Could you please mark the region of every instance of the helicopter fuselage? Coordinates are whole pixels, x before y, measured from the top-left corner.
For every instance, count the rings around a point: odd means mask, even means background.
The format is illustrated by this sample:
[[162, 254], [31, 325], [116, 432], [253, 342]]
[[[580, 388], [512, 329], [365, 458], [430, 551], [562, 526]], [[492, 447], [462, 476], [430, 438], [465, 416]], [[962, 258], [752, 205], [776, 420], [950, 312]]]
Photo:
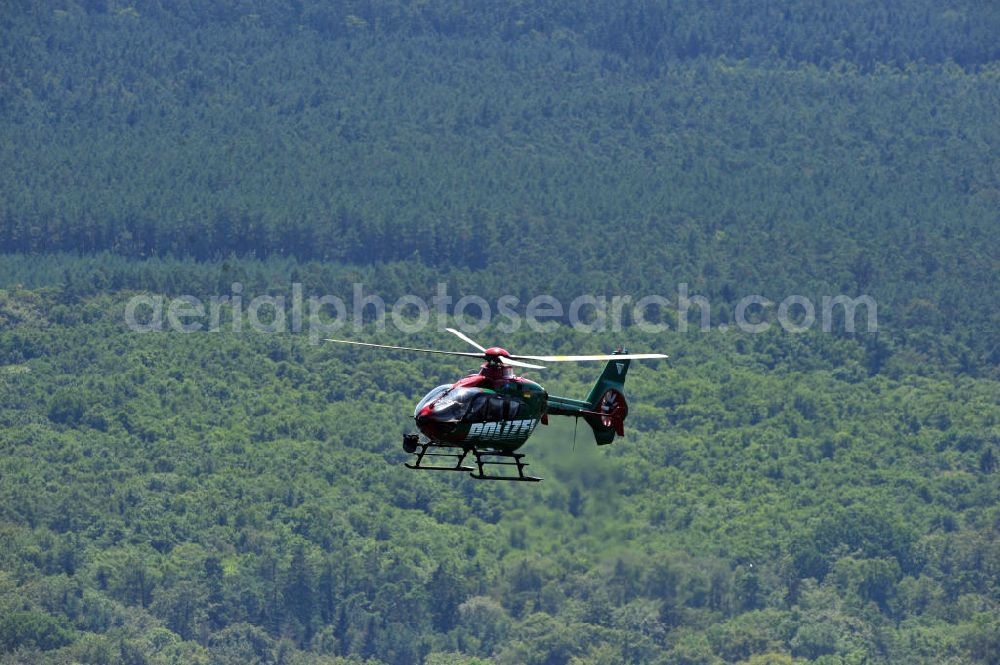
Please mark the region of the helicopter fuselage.
[[418, 404], [414, 412], [417, 428], [431, 441], [470, 447], [489, 448], [507, 452], [516, 450], [528, 439], [546, 412], [548, 395], [542, 386], [526, 378], [515, 376], [511, 368], [488, 363], [483, 365], [480, 373], [468, 376], [454, 383], [437, 387], [428, 393]]

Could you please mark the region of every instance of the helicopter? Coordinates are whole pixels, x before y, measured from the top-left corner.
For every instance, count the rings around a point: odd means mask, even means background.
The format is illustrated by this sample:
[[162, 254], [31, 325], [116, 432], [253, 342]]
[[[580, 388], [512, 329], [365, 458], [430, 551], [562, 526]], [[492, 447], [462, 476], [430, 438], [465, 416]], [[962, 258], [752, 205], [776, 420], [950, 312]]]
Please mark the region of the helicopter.
[[[631, 360], [668, 358], [664, 353], [627, 353], [620, 347], [613, 354], [532, 356], [512, 354], [498, 346], [486, 348], [455, 328], [445, 329], [475, 348], [477, 352], [448, 351], [385, 345], [350, 340], [330, 339], [326, 341], [367, 347], [478, 358], [484, 361], [478, 373], [471, 374], [451, 384], [440, 385], [429, 392], [417, 403], [413, 415], [419, 433], [404, 434], [403, 449], [413, 460], [405, 464], [409, 469], [468, 472], [475, 479], [537, 482], [543, 478], [525, 474], [524, 453], [516, 452], [529, 438], [538, 424], [548, 425], [549, 416], [569, 416], [583, 419], [591, 427], [597, 445], [606, 445], [624, 434], [623, 424], [629, 410], [622, 389]], [[539, 383], [515, 374], [515, 368], [546, 369], [543, 365], [531, 364], [528, 360], [539, 362], [608, 361], [585, 400], [550, 395]], [[515, 467], [516, 475], [499, 473], [503, 467]], [[475, 468], [465, 463], [470, 453], [475, 459]]]

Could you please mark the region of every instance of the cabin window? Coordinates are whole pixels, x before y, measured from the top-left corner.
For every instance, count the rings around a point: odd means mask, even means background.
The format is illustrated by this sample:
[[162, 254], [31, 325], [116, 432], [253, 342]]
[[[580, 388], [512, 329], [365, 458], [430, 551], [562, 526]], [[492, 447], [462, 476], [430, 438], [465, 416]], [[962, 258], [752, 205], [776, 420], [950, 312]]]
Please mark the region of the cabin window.
[[486, 420], [490, 422], [499, 421], [504, 419], [505, 401], [501, 396], [490, 396], [490, 397], [487, 403], [487, 409]]
[[506, 414], [505, 419], [512, 420], [526, 419], [529, 410], [527, 404], [519, 400], [511, 398], [506, 399]]
[[469, 410], [466, 415], [465, 420], [469, 422], [483, 422], [487, 420], [487, 410], [490, 394], [479, 394], [472, 402]]
[[472, 402], [465, 416], [464, 420], [468, 422], [496, 422], [504, 419], [506, 408], [504, 398], [491, 393], [485, 393], [476, 396]]

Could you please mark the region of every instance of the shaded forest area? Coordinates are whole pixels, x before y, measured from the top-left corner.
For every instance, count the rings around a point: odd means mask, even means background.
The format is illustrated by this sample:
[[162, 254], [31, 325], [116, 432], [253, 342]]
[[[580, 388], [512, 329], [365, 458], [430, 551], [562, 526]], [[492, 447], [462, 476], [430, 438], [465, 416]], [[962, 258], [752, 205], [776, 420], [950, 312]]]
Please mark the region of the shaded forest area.
[[[570, 11], [572, 4], [532, 4], [501, 16], [452, 5], [364, 4], [327, 20], [315, 19], [323, 7], [291, 5], [285, 10], [215, 2], [206, 4], [36, 5], [5, 13], [0, 102], [5, 139], [0, 147], [7, 174], [0, 186], [0, 245], [8, 252], [110, 252], [128, 258], [282, 257], [354, 265], [400, 262], [445, 272], [476, 271], [481, 295], [512, 292], [508, 265], [522, 265], [516, 288], [570, 299], [582, 292], [660, 294], [683, 282], [731, 310], [737, 298], [757, 292], [777, 300], [791, 294], [872, 294], [896, 329], [948, 329], [961, 320], [974, 365], [998, 363], [995, 230], [1000, 196], [996, 110], [1000, 104], [995, 40], [976, 42], [975, 34], [997, 35], [997, 10], [987, 3], [895, 9], [868, 2], [830, 16], [792, 4], [780, 21], [763, 12], [684, 11], [679, 3], [661, 19], [678, 30], [690, 20], [718, 50], [685, 56], [649, 46], [673, 37], [644, 37], [650, 3], [611, 10], [617, 3]], [[873, 62], [829, 52], [820, 57], [779, 56], [762, 47], [834, 33], [832, 21], [859, 43], [907, 38], [903, 66], [886, 50]], [[622, 25], [617, 33], [643, 44], [642, 58], [624, 56], [595, 34]], [[938, 20], [949, 20], [954, 30], [920, 30]], [[538, 26], [515, 35], [501, 26]], [[974, 50], [967, 58], [952, 41]]]
[[[1000, 658], [1000, 282], [1000, 123], [1000, 7], [986, 2], [526, 2], [153, 2], [12, 0], [0, 13], [0, 663], [271, 663], [311, 665], [589, 665], [990, 664]], [[600, 451], [568, 422], [541, 427], [524, 450], [545, 482], [527, 489], [404, 470], [398, 441], [421, 394], [474, 368], [451, 360], [404, 357], [311, 345], [305, 335], [222, 332], [136, 334], [124, 326], [124, 304], [134, 293], [224, 295], [238, 281], [248, 294], [287, 294], [292, 283], [347, 298], [355, 282], [389, 301], [409, 292], [429, 297], [443, 280], [455, 296], [618, 295], [675, 297], [679, 283], [712, 300], [712, 324], [730, 323], [739, 298], [870, 294], [878, 303], [878, 333], [701, 332], [648, 334], [633, 327], [608, 335], [484, 331], [475, 337], [527, 353], [607, 352], [616, 343], [672, 355], [670, 361], [635, 367], [626, 386], [631, 406], [625, 438]], [[554, 393], [582, 397], [598, 369], [579, 365], [532, 375]], [[438, 333], [403, 334], [369, 327], [350, 336], [406, 346], [442, 347]]]

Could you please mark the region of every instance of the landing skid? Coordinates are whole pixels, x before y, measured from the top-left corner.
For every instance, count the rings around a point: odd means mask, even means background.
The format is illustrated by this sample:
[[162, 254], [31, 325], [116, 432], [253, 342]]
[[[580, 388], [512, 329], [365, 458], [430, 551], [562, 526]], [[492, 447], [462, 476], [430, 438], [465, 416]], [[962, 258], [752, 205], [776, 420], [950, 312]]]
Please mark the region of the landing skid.
[[[482, 480], [495, 480], [537, 482], [543, 478], [524, 474], [524, 467], [529, 465], [521, 460], [526, 456], [522, 453], [506, 452], [493, 449], [481, 449], [429, 440], [423, 441], [415, 434], [404, 435], [403, 447], [405, 451], [415, 457], [414, 463], [405, 462], [405, 466], [411, 469], [420, 470], [461, 471], [468, 472], [471, 477]], [[518, 475], [490, 475], [485, 472], [488, 467], [504, 467], [511, 466], [516, 468]], [[429, 464], [429, 458], [448, 458], [453, 460], [453, 465]], [[470, 452], [475, 456], [476, 468], [463, 464]]]
[[[472, 451], [476, 458], [478, 473], [469, 474], [475, 479], [537, 482], [543, 478], [524, 474], [524, 469], [528, 464], [521, 461], [525, 454], [492, 450], [483, 450], [473, 449]], [[518, 476], [486, 475], [483, 468], [487, 466], [514, 466], [517, 470]], [[492, 458], [511, 459], [514, 461], [498, 461], [483, 458]]]
[[[407, 462], [405, 466], [411, 469], [474, 472], [474, 468], [462, 464], [471, 449], [462, 446], [430, 441], [421, 442], [416, 434], [404, 435], [403, 447], [405, 451], [415, 456], [415, 464]], [[439, 458], [450, 458], [454, 460], [454, 466], [429, 465], [425, 463], [425, 459], [430, 457]], [[438, 450], [449, 450], [462, 452], [438, 452]]]

